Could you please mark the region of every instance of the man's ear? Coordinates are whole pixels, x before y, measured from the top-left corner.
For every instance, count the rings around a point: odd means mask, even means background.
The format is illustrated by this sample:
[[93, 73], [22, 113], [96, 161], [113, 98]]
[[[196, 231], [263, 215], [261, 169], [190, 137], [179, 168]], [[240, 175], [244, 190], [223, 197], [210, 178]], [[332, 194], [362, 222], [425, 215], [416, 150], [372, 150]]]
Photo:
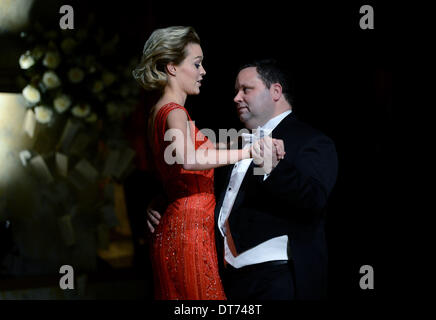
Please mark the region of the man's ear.
[[274, 101], [278, 101], [281, 98], [282, 94], [282, 86], [278, 83], [272, 83], [270, 89], [271, 95]]
[[176, 66], [172, 63], [168, 63], [166, 66], [167, 73], [173, 76], [177, 75], [176, 74]]

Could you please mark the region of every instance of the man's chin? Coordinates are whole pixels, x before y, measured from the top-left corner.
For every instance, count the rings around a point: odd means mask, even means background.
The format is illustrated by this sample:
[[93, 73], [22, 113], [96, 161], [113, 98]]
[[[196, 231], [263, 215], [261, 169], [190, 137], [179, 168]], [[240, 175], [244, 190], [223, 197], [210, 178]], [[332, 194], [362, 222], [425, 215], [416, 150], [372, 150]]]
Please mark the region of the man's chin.
[[244, 115], [239, 115], [239, 120], [244, 124], [245, 128], [249, 129], [253, 129], [257, 128], [257, 126], [251, 122], [249, 118], [247, 117], [242, 116]]

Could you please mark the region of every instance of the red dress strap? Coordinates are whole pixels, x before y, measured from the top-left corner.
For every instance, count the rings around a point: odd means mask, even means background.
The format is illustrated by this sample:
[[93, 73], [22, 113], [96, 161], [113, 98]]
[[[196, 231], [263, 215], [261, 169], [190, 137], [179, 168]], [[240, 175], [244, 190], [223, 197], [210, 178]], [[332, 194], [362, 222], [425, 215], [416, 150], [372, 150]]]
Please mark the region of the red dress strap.
[[155, 141], [156, 145], [158, 145], [159, 139], [159, 137], [164, 137], [165, 133], [166, 125], [166, 120], [170, 112], [176, 109], [180, 109], [184, 110], [187, 116], [189, 121], [191, 121], [191, 119], [186, 109], [182, 106], [176, 103], [172, 102], [167, 104], [166, 104], [160, 108], [156, 116], [155, 123], [155, 132], [159, 133], [160, 134], [155, 134]]

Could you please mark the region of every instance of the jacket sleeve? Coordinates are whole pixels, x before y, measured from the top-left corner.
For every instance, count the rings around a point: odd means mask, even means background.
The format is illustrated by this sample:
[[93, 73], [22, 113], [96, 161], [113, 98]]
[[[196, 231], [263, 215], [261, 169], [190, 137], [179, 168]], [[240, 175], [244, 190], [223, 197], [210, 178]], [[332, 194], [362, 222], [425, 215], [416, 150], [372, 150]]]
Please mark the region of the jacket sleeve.
[[333, 141], [323, 135], [314, 137], [306, 142], [297, 152], [295, 155], [287, 154], [285, 156], [272, 171], [268, 178], [261, 182], [265, 196], [270, 197], [272, 201], [278, 201], [282, 205], [287, 205], [299, 208], [313, 210], [320, 210], [324, 208], [327, 202], [328, 197], [336, 181], [337, 173], [337, 156], [335, 147]]

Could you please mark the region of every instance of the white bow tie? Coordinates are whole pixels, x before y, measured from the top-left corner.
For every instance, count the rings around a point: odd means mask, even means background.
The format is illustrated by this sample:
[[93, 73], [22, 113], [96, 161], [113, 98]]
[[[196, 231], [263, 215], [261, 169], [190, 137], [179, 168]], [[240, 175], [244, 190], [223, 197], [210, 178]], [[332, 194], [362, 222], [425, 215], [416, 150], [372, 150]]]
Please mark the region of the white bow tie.
[[251, 134], [249, 133], [242, 133], [241, 135], [245, 144], [250, 144], [257, 140], [261, 139], [262, 138], [267, 135], [269, 135], [272, 130], [264, 129], [259, 127], [256, 129], [252, 131], [256, 132]]

